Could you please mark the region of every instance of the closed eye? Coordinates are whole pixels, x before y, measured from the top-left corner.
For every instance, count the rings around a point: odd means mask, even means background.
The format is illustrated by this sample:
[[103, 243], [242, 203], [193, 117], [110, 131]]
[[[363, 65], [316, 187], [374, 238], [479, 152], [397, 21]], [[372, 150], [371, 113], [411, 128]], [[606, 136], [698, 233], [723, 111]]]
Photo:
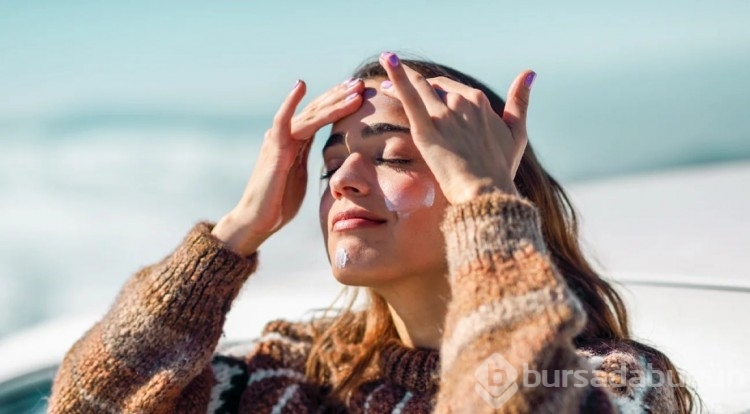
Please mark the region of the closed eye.
[[340, 168], [338, 167], [331, 169], [326, 169], [324, 173], [322, 174], [320, 178], [322, 181], [329, 180], [334, 173]]
[[376, 160], [376, 164], [380, 165], [385, 164], [390, 166], [395, 169], [399, 171], [404, 171], [404, 168], [400, 167], [406, 165], [410, 164], [412, 160], [406, 159], [401, 159], [387, 158], [378, 157]]
[[[377, 165], [388, 165], [398, 171], [405, 171], [405, 169], [398, 166], [402, 166], [410, 164], [413, 161], [409, 159], [403, 159], [387, 158], [379, 157], [375, 159]], [[329, 180], [332, 176], [340, 167], [330, 169], [326, 169], [321, 175], [320, 179], [324, 181]]]
[[378, 163], [395, 164], [407, 164], [411, 162], [412, 161], [407, 159], [403, 159], [385, 158], [379, 157], [375, 159]]

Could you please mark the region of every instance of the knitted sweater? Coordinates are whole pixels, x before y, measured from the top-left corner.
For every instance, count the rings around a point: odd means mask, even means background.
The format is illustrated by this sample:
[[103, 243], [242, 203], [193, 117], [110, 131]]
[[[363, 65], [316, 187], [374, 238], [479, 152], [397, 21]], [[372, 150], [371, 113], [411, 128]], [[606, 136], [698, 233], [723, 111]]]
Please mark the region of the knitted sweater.
[[[604, 341], [576, 350], [572, 339], [582, 330], [586, 319], [582, 307], [552, 263], [542, 237], [538, 212], [527, 199], [494, 192], [448, 208], [441, 227], [445, 237], [452, 297], [446, 318], [440, 351], [405, 347], [399, 340], [390, 341], [380, 351], [378, 377], [361, 384], [337, 409], [353, 413], [405, 413], [576, 412], [675, 413], [676, 401], [670, 387], [656, 385], [654, 371], [663, 369], [631, 343]], [[320, 403], [331, 384], [318, 384], [303, 375], [313, 336], [309, 322], [273, 321], [266, 326], [263, 336], [244, 350], [216, 353], [225, 317], [246, 278], [257, 268], [257, 253], [246, 258], [238, 256], [210, 234], [211, 224], [199, 223], [176, 250], [160, 262], [136, 273], [126, 284], [110, 311], [75, 344], [63, 361], [54, 384], [50, 413], [317, 413], [334, 411], [330, 406]], [[569, 370], [577, 375], [553, 386], [536, 385], [528, 371], [544, 372], [543, 384], [554, 385], [554, 370]]]

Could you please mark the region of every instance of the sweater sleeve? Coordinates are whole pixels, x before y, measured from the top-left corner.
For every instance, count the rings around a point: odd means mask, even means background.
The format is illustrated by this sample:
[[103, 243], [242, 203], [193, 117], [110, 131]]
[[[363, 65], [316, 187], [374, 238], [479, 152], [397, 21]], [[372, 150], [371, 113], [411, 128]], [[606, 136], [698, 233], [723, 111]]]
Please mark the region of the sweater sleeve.
[[[488, 413], [492, 412], [535, 413], [619, 412], [614, 396], [603, 383], [592, 387], [592, 378], [602, 376], [585, 357], [578, 355], [572, 340], [584, 327], [586, 320], [585, 313], [579, 300], [568, 287], [549, 257], [540, 228], [540, 219], [536, 207], [527, 200], [516, 196], [495, 192], [449, 208], [442, 224], [446, 242], [452, 298], [448, 311], [441, 349], [441, 382], [436, 413]], [[557, 381], [555, 377], [560, 379], [556, 386], [541, 385]], [[562, 382], [562, 376], [568, 374], [567, 383]]]
[[79, 340], [66, 355], [55, 380], [49, 406], [50, 413], [84, 413], [141, 412], [156, 413], [205, 411], [214, 381], [210, 366], [213, 352], [221, 335], [226, 314], [246, 279], [257, 268], [257, 253], [245, 258], [239, 256], [210, 234], [212, 227], [209, 223], [198, 223], [173, 253], [160, 262], [138, 272], [127, 282], [110, 311]]

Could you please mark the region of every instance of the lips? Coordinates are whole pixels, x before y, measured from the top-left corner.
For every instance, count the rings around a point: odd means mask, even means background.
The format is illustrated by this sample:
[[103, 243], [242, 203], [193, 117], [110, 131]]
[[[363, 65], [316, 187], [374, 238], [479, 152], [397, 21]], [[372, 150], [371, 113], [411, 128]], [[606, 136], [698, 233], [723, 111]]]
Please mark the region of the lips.
[[335, 215], [332, 222], [332, 231], [340, 231], [379, 226], [387, 221], [373, 214], [366, 210], [360, 209], [352, 209], [340, 212]]

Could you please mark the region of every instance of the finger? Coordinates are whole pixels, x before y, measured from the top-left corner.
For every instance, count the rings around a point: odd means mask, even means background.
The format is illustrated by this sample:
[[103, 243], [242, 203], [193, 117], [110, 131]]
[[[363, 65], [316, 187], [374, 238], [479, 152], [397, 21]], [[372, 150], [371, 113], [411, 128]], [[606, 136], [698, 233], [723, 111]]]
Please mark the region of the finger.
[[511, 130], [515, 138], [525, 139], [527, 134], [526, 129], [526, 123], [531, 87], [536, 77], [536, 73], [530, 70], [525, 70], [516, 77], [509, 90], [508, 97], [502, 117]]
[[433, 108], [443, 108], [444, 104], [440, 97], [439, 93], [437, 91], [429, 82], [425, 77], [418, 72], [407, 65], [403, 65], [403, 69], [422, 99], [428, 109], [428, 111]]
[[436, 78], [431, 78], [427, 80], [448, 108], [463, 114], [465, 120], [469, 121], [469, 117], [472, 113], [476, 114], [476, 110], [480, 110], [491, 106], [489, 100], [483, 91], [482, 91], [446, 77], [438, 77]]
[[362, 94], [364, 90], [364, 84], [360, 79], [355, 79], [340, 87], [335, 87], [323, 96], [322, 100], [316, 103], [312, 103], [305, 108], [301, 113], [293, 118], [292, 123], [292, 137], [297, 140], [306, 140], [312, 138], [317, 131], [325, 125], [336, 121], [356, 111], [363, 101]]
[[324, 125], [334, 122], [342, 118], [355, 112], [359, 108], [363, 101], [363, 96], [364, 86], [360, 90], [354, 91], [349, 94], [338, 102], [333, 103], [317, 113], [318, 117], [317, 116], [316, 126], [318, 129]]
[[486, 95], [480, 90], [469, 86], [446, 77], [429, 78], [427, 81], [433, 88], [440, 98], [441, 97], [445, 102], [448, 98], [449, 94], [458, 95], [478, 105], [484, 102], [481, 101], [487, 101]]
[[298, 106], [305, 94], [306, 90], [306, 85], [303, 80], [298, 80], [295, 84], [292, 90], [286, 98], [278, 110], [273, 119], [273, 129], [275, 129], [277, 133], [272, 135], [278, 137], [285, 135], [289, 133], [291, 120]]
[[433, 88], [437, 88], [441, 89], [446, 92], [456, 93], [464, 95], [468, 91], [473, 89], [469, 86], [464, 84], [456, 81], [447, 77], [442, 76], [440, 77], [430, 78], [426, 80]]
[[351, 91], [360, 90], [364, 88], [364, 82], [360, 79], [350, 78], [329, 89], [322, 94], [316, 97], [313, 101], [308, 104], [302, 112], [313, 111], [317, 108], [323, 107], [329, 104], [336, 102], [350, 94]]
[[[432, 113], [436, 112], [437, 108], [444, 107], [446, 101], [447, 91], [443, 89], [439, 86], [432, 83], [432, 79], [426, 79], [426, 81], [431, 87], [431, 92], [422, 92], [420, 87], [416, 87], [414, 88], [417, 92], [428, 113]], [[388, 96], [398, 100], [401, 99], [397, 90], [393, 86], [393, 82], [389, 80], [381, 82], [381, 92]], [[422, 83], [423, 77], [415, 71], [407, 66], [404, 66], [408, 76], [410, 71], [417, 73], [417, 80]], [[426, 99], [422, 99], [422, 94], [426, 95]], [[425, 101], [431, 103], [431, 105], [425, 104]]]
[[446, 102], [447, 96], [447, 92], [445, 89], [441, 88], [438, 86], [433, 85], [433, 88], [436, 93], [441, 101], [444, 103]]
[[[431, 118], [426, 105], [424, 94], [428, 99], [431, 93], [432, 103], [439, 102], [442, 104], [433, 90], [423, 77], [401, 63], [397, 55], [389, 52], [384, 52], [380, 57], [380, 62], [386, 71], [389, 79], [381, 84], [381, 89], [385, 94], [396, 98], [402, 103], [405, 112], [410, 122], [410, 127], [415, 130], [419, 129], [425, 131], [427, 131], [433, 128]], [[429, 88], [429, 94], [424, 93], [425, 88]], [[408, 68], [410, 72], [406, 72]]]

